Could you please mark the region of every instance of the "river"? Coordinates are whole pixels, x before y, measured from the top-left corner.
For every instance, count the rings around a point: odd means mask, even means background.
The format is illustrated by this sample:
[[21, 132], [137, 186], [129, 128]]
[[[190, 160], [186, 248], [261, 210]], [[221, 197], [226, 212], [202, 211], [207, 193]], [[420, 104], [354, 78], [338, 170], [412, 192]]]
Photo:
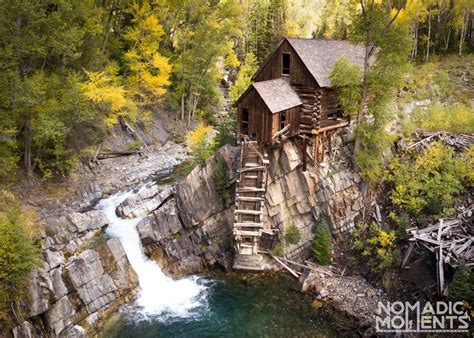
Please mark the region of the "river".
[[107, 216], [110, 222], [106, 232], [110, 236], [119, 238], [123, 246], [131, 265], [138, 275], [140, 289], [134, 302], [123, 306], [118, 314], [106, 323], [100, 337], [259, 337], [263, 336], [282, 337], [329, 337], [336, 336], [338, 326], [330, 316], [323, 311], [312, 307], [311, 300], [294, 289], [294, 281], [282, 276], [212, 272], [208, 274], [178, 279], [174, 279], [164, 274], [158, 265], [144, 254], [136, 227], [141, 218], [129, 219], [120, 219], [115, 212], [116, 206], [128, 197], [142, 189], [148, 189], [146, 184], [137, 189], [119, 193], [101, 201], [98, 206]]

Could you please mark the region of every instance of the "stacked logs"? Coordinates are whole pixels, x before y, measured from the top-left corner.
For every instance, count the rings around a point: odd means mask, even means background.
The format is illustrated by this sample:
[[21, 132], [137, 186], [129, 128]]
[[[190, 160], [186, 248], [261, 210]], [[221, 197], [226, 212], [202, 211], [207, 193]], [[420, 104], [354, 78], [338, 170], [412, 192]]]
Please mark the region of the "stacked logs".
[[318, 128], [319, 124], [320, 106], [322, 96], [320, 90], [313, 87], [299, 87], [295, 89], [303, 103], [301, 108], [300, 123], [300, 131], [303, 133], [311, 133], [311, 130]]

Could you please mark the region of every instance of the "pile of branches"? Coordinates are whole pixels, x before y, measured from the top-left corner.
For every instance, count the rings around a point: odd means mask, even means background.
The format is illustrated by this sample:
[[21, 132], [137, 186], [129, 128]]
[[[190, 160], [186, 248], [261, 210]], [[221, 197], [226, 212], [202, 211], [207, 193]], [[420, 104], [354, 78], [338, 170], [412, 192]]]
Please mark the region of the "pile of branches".
[[456, 151], [461, 152], [466, 151], [469, 147], [469, 146], [474, 144], [474, 135], [470, 134], [456, 133], [452, 133], [444, 131], [425, 131], [421, 132], [415, 132], [414, 137], [415, 142], [407, 146], [406, 149], [409, 149], [413, 148], [419, 150], [424, 148], [431, 143], [436, 141], [440, 141], [454, 148]]
[[474, 205], [460, 211], [456, 218], [446, 219], [440, 219], [434, 224], [429, 225], [422, 229], [414, 228], [406, 229], [410, 236], [411, 243], [403, 260], [402, 267], [406, 264], [412, 253], [415, 246], [420, 246], [426, 249], [430, 252], [436, 255], [437, 265], [438, 293], [442, 295], [444, 288], [444, 264], [447, 264], [455, 268], [462, 264], [470, 267], [474, 266], [474, 248], [473, 244], [474, 238]]

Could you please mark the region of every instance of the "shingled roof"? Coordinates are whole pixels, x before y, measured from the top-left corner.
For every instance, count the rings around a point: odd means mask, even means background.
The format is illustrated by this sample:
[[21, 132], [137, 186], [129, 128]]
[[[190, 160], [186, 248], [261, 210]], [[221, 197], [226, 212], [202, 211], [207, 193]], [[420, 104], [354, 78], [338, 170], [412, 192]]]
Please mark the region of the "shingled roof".
[[280, 78], [272, 80], [257, 82], [253, 83], [252, 85], [256, 90], [267, 106], [272, 113], [276, 113], [285, 110], [302, 104], [302, 102], [295, 91], [292, 88], [285, 80]]
[[333, 68], [335, 63], [340, 56], [343, 56], [352, 64], [358, 65], [362, 68], [364, 64], [364, 59], [365, 53], [363, 47], [355, 45], [348, 41], [338, 40], [326, 40], [304, 39], [299, 39], [287, 38], [288, 41], [313, 76], [321, 87], [328, 87], [330, 84], [329, 76]]
[[[329, 76], [333, 68], [335, 63], [340, 56], [344, 56], [350, 63], [357, 65], [363, 68], [365, 52], [363, 47], [344, 40], [321, 40], [309, 39], [283, 38], [274, 50], [272, 54], [276, 52], [284, 41], [288, 41], [310, 73], [321, 87], [329, 87], [330, 83]], [[255, 74], [252, 79], [264, 68], [271, 58], [269, 56], [266, 61], [262, 64]]]

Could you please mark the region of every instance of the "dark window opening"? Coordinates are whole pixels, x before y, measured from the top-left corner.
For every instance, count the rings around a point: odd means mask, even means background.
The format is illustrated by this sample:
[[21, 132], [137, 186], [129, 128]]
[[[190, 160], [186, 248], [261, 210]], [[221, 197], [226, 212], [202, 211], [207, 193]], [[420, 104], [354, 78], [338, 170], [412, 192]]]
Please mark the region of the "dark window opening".
[[278, 130], [282, 130], [286, 125], [286, 112], [281, 112], [280, 115], [280, 129]]
[[289, 75], [290, 73], [290, 53], [283, 53], [282, 56], [282, 75]]
[[248, 134], [249, 117], [249, 113], [248, 109], [244, 108], [242, 110], [241, 129], [241, 134], [249, 135]]

